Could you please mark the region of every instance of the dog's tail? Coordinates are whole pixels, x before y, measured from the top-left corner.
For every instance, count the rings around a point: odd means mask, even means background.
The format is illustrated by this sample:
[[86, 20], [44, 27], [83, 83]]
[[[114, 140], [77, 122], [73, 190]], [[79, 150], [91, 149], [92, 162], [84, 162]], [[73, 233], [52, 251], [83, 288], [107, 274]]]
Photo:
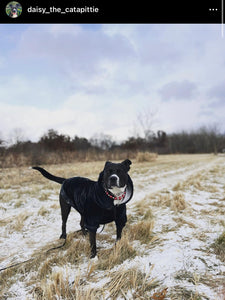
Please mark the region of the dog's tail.
[[52, 181], [54, 181], [61, 184], [66, 180], [65, 178], [57, 177], [51, 174], [44, 169], [40, 167], [35, 167], [37, 166], [31, 168], [37, 170], [38, 170], [42, 175]]

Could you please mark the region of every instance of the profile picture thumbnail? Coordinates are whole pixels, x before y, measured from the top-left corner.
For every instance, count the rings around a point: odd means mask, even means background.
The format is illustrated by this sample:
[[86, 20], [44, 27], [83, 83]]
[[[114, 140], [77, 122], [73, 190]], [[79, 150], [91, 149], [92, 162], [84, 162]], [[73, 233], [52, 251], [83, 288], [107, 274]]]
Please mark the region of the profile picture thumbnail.
[[9, 17], [14, 18], [16, 18], [20, 16], [22, 12], [22, 8], [21, 4], [15, 1], [13, 1], [9, 2], [6, 6], [6, 13]]

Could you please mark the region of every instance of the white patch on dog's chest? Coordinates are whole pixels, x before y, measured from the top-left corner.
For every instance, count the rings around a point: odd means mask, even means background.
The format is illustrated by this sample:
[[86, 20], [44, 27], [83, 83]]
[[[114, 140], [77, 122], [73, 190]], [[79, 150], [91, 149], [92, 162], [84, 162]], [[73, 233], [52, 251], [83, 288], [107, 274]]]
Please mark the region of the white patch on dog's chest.
[[111, 193], [117, 197], [124, 193], [125, 189], [126, 189], [126, 185], [123, 187], [117, 187], [115, 186], [108, 190], [111, 192]]
[[114, 206], [119, 205], [122, 203], [123, 199], [119, 200], [114, 200]]
[[116, 197], [120, 197], [123, 199], [115, 200], [114, 201], [114, 205], [119, 205], [123, 203], [124, 198], [121, 196], [123, 195], [126, 188], [126, 184], [124, 187], [116, 187], [116, 186], [108, 190]]

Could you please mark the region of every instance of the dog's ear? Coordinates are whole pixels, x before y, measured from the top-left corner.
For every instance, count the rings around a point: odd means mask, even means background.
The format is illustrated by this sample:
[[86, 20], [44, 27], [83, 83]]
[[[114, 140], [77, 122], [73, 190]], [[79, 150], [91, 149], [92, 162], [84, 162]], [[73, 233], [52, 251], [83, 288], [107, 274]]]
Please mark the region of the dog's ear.
[[133, 163], [128, 159], [125, 160], [121, 163], [125, 166], [127, 173], [130, 169], [130, 165]]
[[104, 168], [110, 165], [112, 163], [110, 161], [106, 161]]

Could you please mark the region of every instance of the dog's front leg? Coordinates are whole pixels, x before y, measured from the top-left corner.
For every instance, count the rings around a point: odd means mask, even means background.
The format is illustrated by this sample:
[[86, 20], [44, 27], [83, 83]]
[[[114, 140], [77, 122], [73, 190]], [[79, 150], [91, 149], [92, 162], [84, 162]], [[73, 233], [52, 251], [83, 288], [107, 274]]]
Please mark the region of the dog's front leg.
[[89, 231], [89, 238], [91, 250], [91, 257], [89, 258], [93, 258], [95, 257], [97, 252], [96, 249], [96, 232], [93, 232]]
[[117, 233], [117, 240], [120, 240], [121, 238], [122, 231], [123, 227], [118, 227], [117, 225], [116, 229]]

